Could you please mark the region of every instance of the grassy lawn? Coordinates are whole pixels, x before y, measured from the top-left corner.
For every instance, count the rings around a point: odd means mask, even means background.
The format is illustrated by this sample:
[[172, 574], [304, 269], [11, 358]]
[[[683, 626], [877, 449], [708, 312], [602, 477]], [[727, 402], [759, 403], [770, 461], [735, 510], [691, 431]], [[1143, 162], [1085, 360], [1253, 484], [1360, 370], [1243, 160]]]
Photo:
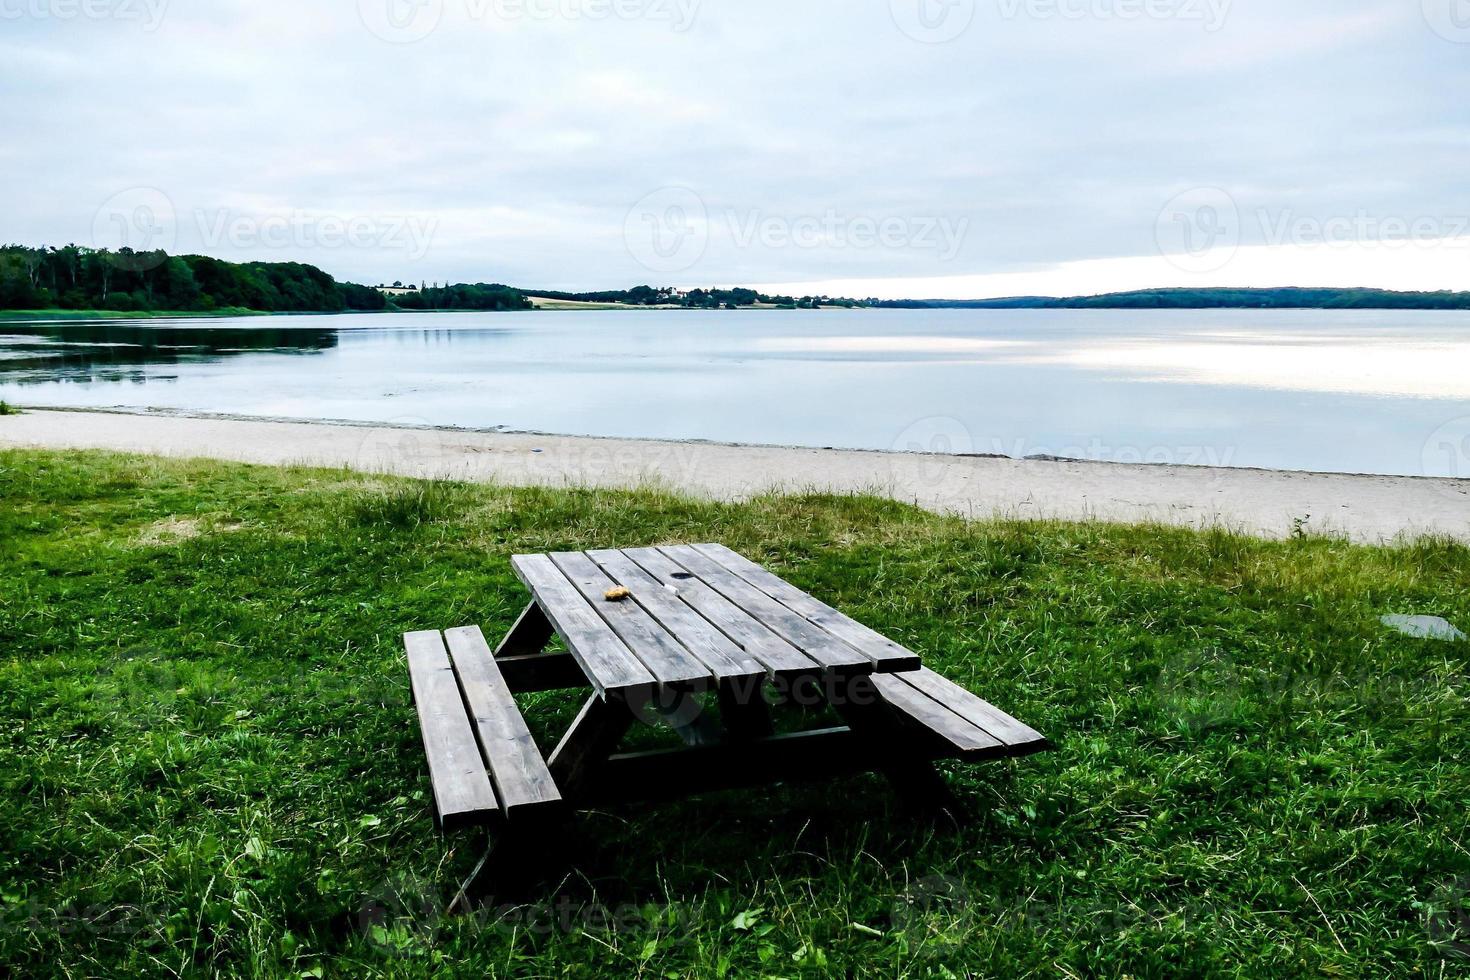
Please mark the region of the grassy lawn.
[[[48, 976], [898, 976], [1459, 975], [1470, 966], [1470, 764], [1465, 675], [1470, 644], [1414, 640], [1383, 629], [1382, 613], [1433, 613], [1470, 626], [1470, 548], [1436, 540], [1387, 550], [1312, 538], [1266, 543], [1226, 533], [1043, 523], [968, 523], [869, 498], [769, 498], [738, 506], [695, 502], [656, 490], [628, 493], [418, 484], [330, 471], [169, 462], [104, 454], [3, 453], [0, 468], [0, 974]], [[927, 663], [1054, 738], [1059, 750], [1030, 759], [946, 771], [978, 815], [966, 827], [916, 821], [875, 777], [582, 815], [573, 873], [538, 904], [450, 919], [439, 912], [478, 856], [479, 837], [436, 835], [399, 639], [404, 630], [478, 623], [494, 638], [527, 601], [507, 562], [513, 552], [723, 540], [923, 654]], [[524, 702], [542, 747], [574, 709], [574, 697], [556, 693]]]

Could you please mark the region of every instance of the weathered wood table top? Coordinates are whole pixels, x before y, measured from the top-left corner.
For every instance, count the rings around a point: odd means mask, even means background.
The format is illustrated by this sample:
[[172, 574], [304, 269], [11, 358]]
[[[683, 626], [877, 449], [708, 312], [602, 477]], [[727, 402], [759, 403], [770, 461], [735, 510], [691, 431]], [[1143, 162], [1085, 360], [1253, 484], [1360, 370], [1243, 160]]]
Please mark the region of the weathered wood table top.
[[[722, 545], [706, 544], [515, 556], [513, 566], [598, 693], [620, 694], [657, 685], [687, 685], [696, 690], [743, 679], [792, 677], [827, 673], [844, 676], [919, 670], [918, 655], [848, 617]], [[608, 592], [621, 587], [629, 592], [624, 601], [609, 601]]]

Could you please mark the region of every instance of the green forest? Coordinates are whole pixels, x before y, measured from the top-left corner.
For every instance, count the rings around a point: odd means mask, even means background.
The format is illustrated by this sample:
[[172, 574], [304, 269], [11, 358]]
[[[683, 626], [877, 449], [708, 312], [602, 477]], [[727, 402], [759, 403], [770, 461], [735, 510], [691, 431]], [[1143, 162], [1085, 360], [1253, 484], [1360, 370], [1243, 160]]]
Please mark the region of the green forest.
[[530, 310], [534, 306], [523, 292], [502, 284], [476, 283], [425, 287], [417, 292], [392, 296], [388, 301], [390, 308], [419, 311], [447, 310], [486, 311]]
[[73, 245], [35, 248], [17, 245], [0, 246], [0, 310], [103, 310], [123, 312], [175, 311], [208, 313], [216, 310], [245, 309], [266, 312], [333, 312], [386, 309], [385, 295], [369, 287], [340, 282], [314, 266], [291, 262], [267, 263], [235, 263], [197, 255], [171, 256], [162, 251], [106, 250]]

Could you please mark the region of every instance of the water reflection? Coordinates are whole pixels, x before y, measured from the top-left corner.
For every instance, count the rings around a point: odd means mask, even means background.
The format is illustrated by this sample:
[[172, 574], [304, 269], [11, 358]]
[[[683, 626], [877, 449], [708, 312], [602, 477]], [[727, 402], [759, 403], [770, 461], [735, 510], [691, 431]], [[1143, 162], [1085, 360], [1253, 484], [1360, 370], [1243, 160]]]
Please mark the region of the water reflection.
[[0, 323], [0, 379], [10, 384], [37, 385], [59, 382], [140, 382], [146, 380], [169, 380], [169, 376], [144, 369], [155, 366], [217, 361], [244, 354], [267, 352], [279, 354], [317, 354], [338, 346], [338, 332], [334, 329], [313, 329], [231, 325], [223, 330], [216, 322], [163, 323], [155, 321], [97, 321], [76, 323]]

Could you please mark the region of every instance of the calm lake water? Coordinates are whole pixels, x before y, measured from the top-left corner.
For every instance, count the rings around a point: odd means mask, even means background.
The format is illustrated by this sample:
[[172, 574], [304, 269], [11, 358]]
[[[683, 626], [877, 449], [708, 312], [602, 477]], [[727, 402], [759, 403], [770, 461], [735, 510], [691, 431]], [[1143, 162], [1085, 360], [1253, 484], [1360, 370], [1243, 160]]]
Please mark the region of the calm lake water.
[[1111, 311], [613, 311], [494, 314], [412, 314], [64, 324], [0, 324], [0, 399], [31, 406], [160, 408], [260, 416], [443, 425], [584, 434], [1028, 456], [1046, 454], [1094, 459], [1470, 477], [1470, 314], [1417, 312]]

